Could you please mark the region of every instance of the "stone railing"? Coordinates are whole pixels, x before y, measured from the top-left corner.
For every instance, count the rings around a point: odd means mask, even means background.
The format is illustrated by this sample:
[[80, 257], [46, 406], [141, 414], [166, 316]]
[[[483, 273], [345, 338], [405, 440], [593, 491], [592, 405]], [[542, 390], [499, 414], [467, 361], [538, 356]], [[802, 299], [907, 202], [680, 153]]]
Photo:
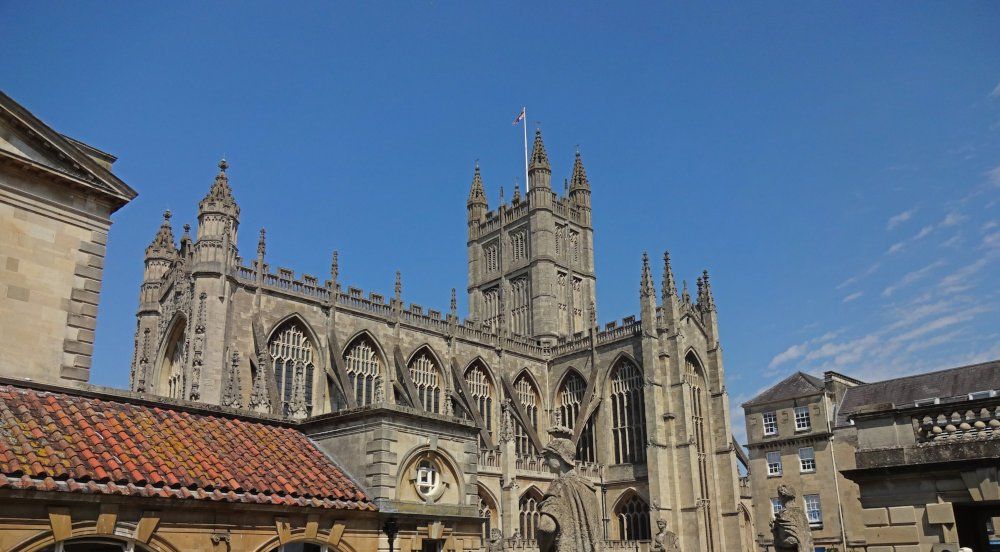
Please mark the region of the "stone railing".
[[621, 326], [617, 326], [610, 328], [598, 333], [597, 338], [597, 343], [602, 344], [637, 335], [641, 332], [641, 322], [636, 320], [635, 317], [627, 317]]
[[527, 455], [516, 455], [515, 464], [516, 469], [521, 470], [538, 472], [551, 473], [551, 471], [548, 467], [543, 456]]
[[600, 478], [602, 465], [595, 462], [577, 461], [576, 465], [578, 472], [582, 475], [587, 477]]
[[919, 418], [913, 417], [912, 421], [918, 442], [962, 440], [993, 438], [1000, 438], [1000, 406], [992, 406], [963, 410], [954, 410], [950, 409], [937, 415], [929, 414]]
[[497, 449], [481, 449], [479, 453], [479, 468], [486, 467], [499, 469], [501, 466], [501, 452]]

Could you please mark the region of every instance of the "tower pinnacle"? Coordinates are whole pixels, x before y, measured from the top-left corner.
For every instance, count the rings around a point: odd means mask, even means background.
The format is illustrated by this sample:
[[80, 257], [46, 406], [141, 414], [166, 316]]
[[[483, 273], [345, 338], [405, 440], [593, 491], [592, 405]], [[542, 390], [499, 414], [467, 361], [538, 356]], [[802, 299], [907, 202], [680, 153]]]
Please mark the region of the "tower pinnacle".
[[529, 164], [529, 171], [530, 189], [541, 188], [550, 188], [551, 168], [542, 138], [541, 129], [536, 129], [533, 147]]
[[474, 205], [481, 205], [487, 208], [488, 204], [485, 194], [483, 182], [481, 176], [479, 163], [477, 159], [475, 163], [474, 174], [470, 188], [470, 190], [467, 205], [470, 209]]
[[655, 289], [649, 263], [648, 253], [644, 252], [643, 255], [643, 261], [640, 294], [643, 298], [655, 296]]
[[672, 270], [669, 251], [664, 251], [664, 264], [662, 286], [663, 299], [665, 303], [668, 298], [676, 296], [677, 292], [677, 288]]
[[177, 250], [174, 241], [174, 237], [170, 220], [172, 215], [170, 210], [166, 210], [163, 214], [163, 221], [152, 241], [146, 249], [146, 258], [150, 259], [154, 258], [172, 260], [176, 254]]

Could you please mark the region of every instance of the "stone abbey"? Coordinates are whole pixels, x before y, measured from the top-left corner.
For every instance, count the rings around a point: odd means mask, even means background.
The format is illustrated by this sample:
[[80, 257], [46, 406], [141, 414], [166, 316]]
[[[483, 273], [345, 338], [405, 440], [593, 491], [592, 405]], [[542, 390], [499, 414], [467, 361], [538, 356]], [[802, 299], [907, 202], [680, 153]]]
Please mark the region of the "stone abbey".
[[132, 392], [235, 409], [248, 417], [289, 420], [303, 430], [369, 493], [381, 512], [424, 512], [441, 520], [473, 518], [485, 538], [498, 529], [509, 546], [533, 547], [540, 500], [553, 475], [539, 458], [551, 427], [560, 423], [573, 430], [578, 470], [597, 486], [607, 541], [649, 541], [659, 519], [677, 533], [683, 549], [724, 552], [751, 549], [750, 513], [740, 502], [737, 447], [732, 436], [716, 309], [707, 271], [697, 279], [696, 298], [677, 286], [665, 253], [659, 296], [648, 257], [642, 257], [638, 315], [597, 326], [591, 188], [579, 151], [575, 156], [567, 193], [560, 195], [551, 188], [552, 170], [540, 131], [536, 133], [530, 158], [528, 191], [491, 211], [477, 163], [468, 197], [468, 317], [459, 318], [454, 293], [449, 308], [437, 310], [404, 303], [400, 277], [391, 296], [340, 285], [336, 252], [326, 281], [268, 265], [264, 230], [250, 261], [237, 248], [240, 213], [224, 160], [206, 196], [200, 201], [195, 235], [186, 226], [177, 244], [168, 213], [146, 251], [131, 376]]

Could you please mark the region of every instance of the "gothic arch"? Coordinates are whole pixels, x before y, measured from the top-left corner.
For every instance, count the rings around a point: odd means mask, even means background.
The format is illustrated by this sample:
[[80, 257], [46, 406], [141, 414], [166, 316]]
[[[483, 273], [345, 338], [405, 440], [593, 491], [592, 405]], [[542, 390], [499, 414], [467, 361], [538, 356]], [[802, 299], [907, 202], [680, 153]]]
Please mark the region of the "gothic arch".
[[489, 538], [492, 529], [497, 529], [499, 520], [499, 503], [494, 495], [489, 490], [486, 486], [481, 483], [476, 483], [477, 495], [480, 501], [480, 516], [484, 518], [481, 537], [485, 543]]
[[[278, 389], [278, 405], [282, 414], [301, 416], [302, 412], [292, 412], [292, 405], [296, 399], [295, 382], [298, 372], [297, 363], [303, 359], [292, 357], [304, 355], [311, 356], [310, 361], [304, 367], [303, 379], [304, 401], [307, 410], [306, 415], [324, 411], [329, 405], [329, 400], [323, 401], [322, 394], [316, 394], [320, 382], [328, 383], [321, 388], [329, 395], [330, 391], [325, 368], [327, 360], [323, 352], [322, 341], [305, 318], [298, 313], [293, 312], [279, 319], [267, 332], [266, 345], [273, 363], [274, 376]], [[293, 328], [299, 330], [312, 347], [311, 350], [295, 351], [303, 346], [289, 344], [289, 357], [283, 357], [275, 354], [273, 347], [285, 348], [280, 344], [276, 345], [274, 341]], [[283, 371], [278, 365], [285, 362]]]
[[518, 521], [517, 528], [522, 539], [530, 541], [536, 540], [536, 531], [540, 516], [539, 511], [539, 507], [544, 495], [535, 485], [531, 485], [518, 497]]
[[627, 540], [631, 541], [644, 540], [650, 540], [651, 536], [650, 510], [649, 503], [635, 488], [629, 488], [618, 497], [612, 509], [615, 521], [615, 526], [618, 536], [618, 540]]
[[286, 324], [292, 321], [297, 322], [314, 345], [316, 349], [315, 354], [317, 355], [316, 362], [318, 367], [326, 366], [325, 362], [326, 360], [322, 350], [322, 342], [318, 335], [302, 315], [296, 312], [293, 312], [286, 315], [273, 324], [267, 334], [266, 342], [270, 343], [276, 332]]
[[[301, 543], [308, 543], [320, 545], [327, 544], [329, 552], [356, 552], [354, 548], [347, 542], [347, 539], [341, 539], [336, 546], [327, 543], [329, 536], [329, 531], [320, 531], [316, 537], [312, 538], [305, 538], [305, 529], [296, 529], [291, 532], [292, 539], [286, 544]], [[274, 536], [256, 548], [254, 552], [275, 552], [279, 550], [282, 545], [278, 536]]]
[[634, 365], [644, 374], [644, 369], [642, 364], [631, 354], [625, 351], [622, 351], [617, 354], [603, 371], [604, 379], [607, 379], [622, 360], [626, 360]]
[[[429, 412], [440, 414], [450, 413], [449, 406], [451, 388], [449, 379], [446, 375], [445, 365], [440, 357], [427, 342], [414, 349], [406, 361], [406, 368], [409, 372], [417, 391], [418, 396], [413, 398], [420, 403], [420, 407]], [[433, 369], [425, 363], [420, 366], [419, 362], [425, 358], [421, 355], [428, 355], [430, 363], [435, 365]]]
[[472, 366], [478, 362], [483, 365], [493, 385], [499, 390], [499, 380], [494, 372], [493, 368], [490, 365], [481, 355], [477, 355], [469, 361], [464, 367], [462, 372], [463, 376], [467, 373]]
[[[365, 406], [366, 404], [378, 402], [378, 394], [381, 393], [383, 401], [387, 390], [389, 380], [387, 376], [389, 368], [388, 359], [381, 345], [373, 334], [365, 328], [354, 334], [346, 343], [340, 353], [340, 358], [344, 359], [346, 372], [349, 380], [348, 385], [354, 388], [347, 391], [354, 393], [358, 406]], [[377, 377], [364, 376], [359, 382], [358, 377], [367, 373], [363, 360], [353, 359], [348, 358], [361, 343], [367, 344], [371, 348], [378, 366]], [[351, 364], [356, 361], [358, 365]]]
[[516, 372], [511, 380], [515, 384], [520, 378], [525, 377], [530, 382], [536, 393], [540, 402], [539, 407], [544, 410], [547, 397], [541, 391], [543, 388], [538, 382], [535, 376], [527, 366], [524, 366]]
[[[707, 370], [706, 365], [697, 351], [694, 347], [688, 347], [683, 357], [685, 365], [689, 363], [694, 367], [696, 375], [698, 375], [705, 381], [706, 391], [710, 392], [712, 391], [713, 383]], [[693, 359], [693, 363], [689, 361]]]
[[[117, 535], [98, 534], [96, 519], [73, 523], [71, 537], [58, 542], [71, 542], [75, 540], [90, 539], [99, 539], [113, 542], [134, 543], [136, 552], [181, 552], [158, 534], [154, 532], [148, 543], [140, 543], [131, 538]], [[13, 552], [41, 552], [57, 543], [51, 530], [46, 530], [25, 539], [9, 548]], [[134, 524], [119, 522], [118, 526], [133, 535], [136, 528]]]
[[587, 380], [576, 368], [569, 367], [555, 388], [555, 394], [552, 399], [553, 411], [558, 412], [561, 424], [576, 432], [578, 426], [583, 425], [577, 445], [576, 457], [578, 461], [597, 462], [596, 445], [596, 437], [594, 428], [596, 408], [588, 414], [585, 410], [588, 406], [586, 399]]
[[[512, 386], [514, 391], [526, 417], [536, 434], [541, 431], [540, 414], [546, 411], [544, 404], [544, 398], [537, 383], [529, 370], [525, 368], [514, 378]], [[541, 452], [537, 451], [528, 431], [521, 423], [515, 423], [514, 428], [515, 451], [517, 455], [527, 456], [535, 456]], [[521, 386], [522, 380], [526, 385]]]
[[641, 366], [629, 355], [619, 353], [608, 374], [605, 392], [609, 403], [608, 419], [611, 425], [614, 464], [645, 464], [646, 458], [645, 381]]
[[[486, 430], [491, 432], [499, 425], [500, 407], [500, 388], [489, 366], [482, 357], [477, 356], [467, 364], [461, 375], [471, 395], [467, 398], [471, 401], [473, 408], [477, 409], [479, 414], [483, 421]], [[482, 372], [483, 381], [476, 381], [479, 377], [473, 377], [474, 381], [470, 381], [470, 374], [477, 370]]]
[[182, 373], [180, 384], [179, 395], [170, 385], [171, 374], [163, 372], [168, 356], [173, 357], [179, 354], [181, 358], [176, 360], [183, 362], [186, 357], [186, 341], [190, 336], [186, 336], [187, 328], [187, 315], [177, 311], [166, 326], [167, 330], [160, 336], [156, 354], [154, 383], [156, 387], [156, 393], [163, 396], [178, 399], [186, 398], [183, 382], [184, 378], [183, 372], [186, 367], [182, 364], [180, 368]]

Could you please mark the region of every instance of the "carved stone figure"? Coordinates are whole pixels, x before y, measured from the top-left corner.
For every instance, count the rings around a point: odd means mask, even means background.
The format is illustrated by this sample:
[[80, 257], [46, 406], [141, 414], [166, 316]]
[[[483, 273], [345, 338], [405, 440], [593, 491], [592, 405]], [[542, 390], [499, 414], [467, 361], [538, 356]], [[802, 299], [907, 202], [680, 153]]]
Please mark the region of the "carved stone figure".
[[553, 437], [543, 451], [547, 464], [559, 473], [559, 477], [550, 486], [539, 507], [540, 516], [536, 533], [540, 552], [602, 552], [604, 543], [599, 517], [600, 510], [594, 485], [575, 471], [575, 458], [576, 448], [570, 437], [572, 432], [564, 427], [557, 426], [548, 431]]
[[794, 489], [787, 485], [779, 485], [778, 494], [782, 504], [782, 510], [776, 515], [772, 525], [773, 538], [776, 552], [811, 552], [813, 548], [813, 542], [807, 516], [804, 510], [796, 504], [797, 495]]
[[653, 539], [651, 550], [654, 552], [680, 552], [678, 537], [674, 532], [667, 530], [667, 522], [663, 519], [657, 519], [657, 532]]
[[488, 547], [488, 552], [503, 552], [505, 548], [504, 541], [502, 537], [502, 533], [498, 528], [493, 528], [490, 532]]

